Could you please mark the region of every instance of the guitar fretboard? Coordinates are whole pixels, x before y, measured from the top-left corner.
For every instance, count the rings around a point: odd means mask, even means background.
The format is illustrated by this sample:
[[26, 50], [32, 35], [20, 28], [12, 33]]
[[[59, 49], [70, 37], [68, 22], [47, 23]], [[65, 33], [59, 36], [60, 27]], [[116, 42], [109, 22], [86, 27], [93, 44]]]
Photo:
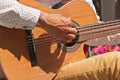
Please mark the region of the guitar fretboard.
[[120, 20], [113, 20], [115, 21], [110, 21], [99, 24], [96, 24], [87, 26], [79, 27], [78, 29], [80, 33], [80, 37], [81, 37], [79, 41], [84, 41], [96, 38], [104, 37], [108, 35], [117, 34], [115, 33], [120, 33]]

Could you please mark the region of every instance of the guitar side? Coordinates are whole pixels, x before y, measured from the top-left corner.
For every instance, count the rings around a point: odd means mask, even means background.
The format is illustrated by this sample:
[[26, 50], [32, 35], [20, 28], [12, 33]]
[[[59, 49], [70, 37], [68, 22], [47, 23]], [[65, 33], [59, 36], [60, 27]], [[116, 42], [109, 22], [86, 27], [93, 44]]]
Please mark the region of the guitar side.
[[[0, 38], [0, 44], [1, 42], [0, 51], [0, 59], [5, 73], [9, 80], [21, 80], [19, 79], [26, 80], [51, 80], [60, 68], [61, 68], [67, 64], [77, 61], [78, 61], [85, 58], [85, 56], [83, 52], [83, 46], [82, 46], [84, 43], [81, 45], [76, 49], [70, 52], [63, 51], [58, 45], [58, 44], [53, 37], [52, 37], [45, 31], [41, 28], [37, 27], [32, 30], [34, 38], [35, 43], [36, 55], [38, 63], [38, 66], [32, 67], [31, 66], [29, 55], [26, 42], [24, 30], [20, 30], [4, 28], [0, 28], [0, 36], [3, 38]], [[97, 20], [95, 15], [93, 11], [88, 4], [80, 0], [73, 0], [66, 4], [62, 7], [58, 9], [51, 9], [44, 5], [34, 0], [20, 0], [21, 3], [38, 9], [42, 10], [46, 12], [54, 13], [58, 13], [63, 15], [67, 17], [71, 17], [74, 21], [81, 25], [83, 25], [97, 23]]]

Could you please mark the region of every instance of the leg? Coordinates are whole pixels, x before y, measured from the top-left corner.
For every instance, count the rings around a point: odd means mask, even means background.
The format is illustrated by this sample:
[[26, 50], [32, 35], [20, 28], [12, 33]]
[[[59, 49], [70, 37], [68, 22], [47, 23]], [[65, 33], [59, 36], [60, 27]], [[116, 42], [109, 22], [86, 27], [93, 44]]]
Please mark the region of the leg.
[[81, 61], [69, 64], [64, 67], [59, 71], [54, 80], [120, 80], [120, 52], [111, 52], [107, 53], [91, 57], [84, 60], [81, 60]]

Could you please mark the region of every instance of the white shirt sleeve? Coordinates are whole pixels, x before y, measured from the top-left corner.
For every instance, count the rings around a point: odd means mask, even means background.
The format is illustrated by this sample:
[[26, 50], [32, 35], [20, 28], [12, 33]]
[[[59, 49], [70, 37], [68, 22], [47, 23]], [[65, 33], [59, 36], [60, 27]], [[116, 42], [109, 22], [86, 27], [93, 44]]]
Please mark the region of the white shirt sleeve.
[[27, 27], [27, 29], [31, 29], [35, 27], [34, 26], [37, 24], [40, 14], [40, 10], [35, 9], [21, 4], [18, 2], [16, 1], [18, 0], [0, 0], [0, 25], [3, 26], [10, 28], [18, 28], [25, 29], [23, 28]]

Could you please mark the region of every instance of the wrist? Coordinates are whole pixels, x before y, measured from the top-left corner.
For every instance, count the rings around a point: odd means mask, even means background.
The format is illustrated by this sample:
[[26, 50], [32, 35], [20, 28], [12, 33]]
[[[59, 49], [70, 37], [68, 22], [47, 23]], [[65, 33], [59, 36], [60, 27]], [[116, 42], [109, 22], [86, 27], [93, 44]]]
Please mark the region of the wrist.
[[45, 26], [44, 22], [45, 23], [48, 17], [48, 13], [44, 12], [41, 12], [38, 22], [38, 26], [40, 27], [44, 27], [42, 26], [46, 27]]
[[48, 17], [48, 13], [44, 12], [41, 12], [41, 14], [39, 20], [40, 21], [45, 22], [46, 21]]

